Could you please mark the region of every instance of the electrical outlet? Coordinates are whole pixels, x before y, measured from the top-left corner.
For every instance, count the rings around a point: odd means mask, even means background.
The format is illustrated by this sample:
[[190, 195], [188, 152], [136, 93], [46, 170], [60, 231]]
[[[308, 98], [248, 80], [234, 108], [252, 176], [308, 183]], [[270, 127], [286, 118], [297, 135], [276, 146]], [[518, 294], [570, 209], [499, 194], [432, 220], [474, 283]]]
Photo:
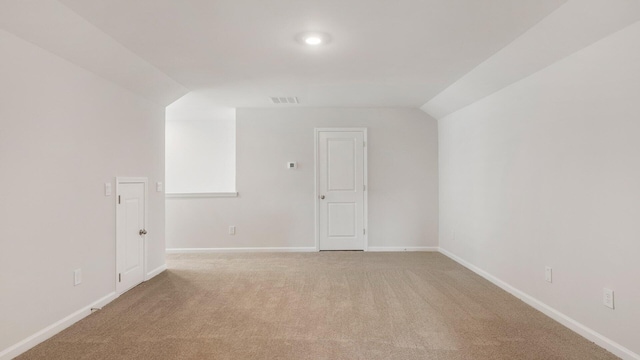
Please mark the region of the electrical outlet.
[[552, 283], [552, 268], [548, 266], [546, 267], [545, 268], [545, 280], [550, 283]]
[[603, 304], [607, 307], [614, 309], [614, 291], [610, 289], [607, 288], [603, 288]]
[[82, 270], [80, 269], [75, 269], [74, 272], [74, 286], [81, 284], [82, 280]]
[[234, 226], [229, 226], [229, 235], [235, 235], [236, 233], [236, 227]]

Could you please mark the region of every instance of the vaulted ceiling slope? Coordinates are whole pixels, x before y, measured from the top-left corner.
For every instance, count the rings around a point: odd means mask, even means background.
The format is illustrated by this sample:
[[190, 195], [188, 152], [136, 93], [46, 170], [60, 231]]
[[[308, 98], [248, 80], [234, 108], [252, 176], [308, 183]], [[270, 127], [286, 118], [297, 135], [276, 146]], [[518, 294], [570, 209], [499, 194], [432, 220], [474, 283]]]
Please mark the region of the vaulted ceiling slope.
[[503, 49], [468, 73], [421, 107], [421, 109], [437, 119], [443, 118], [534, 73], [635, 22], [640, 21], [640, 0], [570, 0], [561, 7]]
[[[355, 0], [202, 0], [59, 0], [70, 10], [181, 85], [218, 106], [239, 107], [271, 107], [269, 96], [298, 96], [302, 106], [388, 106], [419, 107], [522, 34], [567, 1], [565, 0], [409, 0], [385, 1]], [[296, 33], [310, 30], [328, 32], [333, 39], [329, 44], [313, 48], [295, 42]], [[74, 52], [73, 44], [46, 39], [59, 52]], [[51, 7], [54, 0], [16, 0], [12, 3], [46, 4]], [[19, 36], [34, 36], [14, 23], [12, 27], [21, 29]], [[135, 80], [136, 74], [113, 74]]]
[[190, 91], [122, 45], [56, 0], [0, 0], [0, 28], [55, 54], [69, 61], [144, 97], [158, 104], [166, 106]]

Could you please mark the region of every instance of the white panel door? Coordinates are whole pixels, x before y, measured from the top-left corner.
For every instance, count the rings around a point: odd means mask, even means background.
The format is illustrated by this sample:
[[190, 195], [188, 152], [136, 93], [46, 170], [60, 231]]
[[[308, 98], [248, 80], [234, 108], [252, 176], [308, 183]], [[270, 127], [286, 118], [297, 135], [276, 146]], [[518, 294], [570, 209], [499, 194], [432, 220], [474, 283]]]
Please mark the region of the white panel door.
[[365, 184], [366, 180], [365, 161], [365, 130], [354, 131], [328, 130], [318, 129], [317, 134], [318, 216], [319, 250], [365, 250]]
[[116, 265], [117, 269], [116, 288], [117, 293], [122, 293], [139, 284], [144, 281], [145, 267], [144, 261], [145, 257], [145, 242], [146, 228], [145, 209], [146, 203], [145, 199], [146, 187], [145, 182], [119, 182], [116, 209]]

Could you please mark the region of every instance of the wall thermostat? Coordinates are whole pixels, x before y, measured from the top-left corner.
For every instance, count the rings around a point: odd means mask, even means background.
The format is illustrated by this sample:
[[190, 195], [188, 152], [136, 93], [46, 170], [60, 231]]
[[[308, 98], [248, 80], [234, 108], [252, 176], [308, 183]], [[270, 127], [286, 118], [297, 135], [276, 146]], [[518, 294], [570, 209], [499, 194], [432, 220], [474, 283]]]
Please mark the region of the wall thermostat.
[[290, 169], [296, 169], [297, 167], [297, 162], [287, 162], [287, 168]]

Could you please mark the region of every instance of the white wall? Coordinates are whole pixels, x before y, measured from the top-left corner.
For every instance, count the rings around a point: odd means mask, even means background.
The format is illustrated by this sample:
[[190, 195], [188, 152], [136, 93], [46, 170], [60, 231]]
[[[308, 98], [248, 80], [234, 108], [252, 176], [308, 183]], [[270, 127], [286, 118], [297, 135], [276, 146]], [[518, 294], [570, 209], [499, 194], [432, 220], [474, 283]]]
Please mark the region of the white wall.
[[[628, 349], [627, 358], [640, 355], [640, 260], [640, 139], [640, 23], [636, 23], [488, 97], [439, 120], [440, 200], [440, 246], [467, 262], [548, 305], [580, 323]], [[602, 287], [615, 290], [616, 310], [610, 310], [602, 305]], [[544, 281], [544, 267], [553, 266], [554, 282], [550, 284]]]
[[[0, 359], [5, 350], [48, 326], [114, 292], [115, 284], [115, 196], [104, 197], [104, 182], [114, 183], [114, 176], [147, 176], [151, 182], [164, 180], [164, 109], [77, 66], [0, 29], [0, 187], [2, 194], [0, 206]], [[149, 270], [164, 266], [164, 194], [154, 192], [152, 187], [149, 193], [148, 248]], [[83, 280], [81, 285], [73, 287], [73, 271], [82, 268]]]
[[191, 96], [187, 95], [166, 108], [166, 140], [165, 144], [166, 154], [166, 193], [175, 193], [235, 192], [236, 160], [235, 137], [236, 126], [235, 109], [231, 108], [201, 109], [190, 101]]
[[[265, 247], [310, 248], [315, 247], [314, 228], [314, 127], [368, 127], [369, 203], [369, 247], [437, 247], [438, 219], [437, 141], [437, 122], [417, 109], [288, 108], [284, 109], [237, 109], [237, 182], [238, 198], [167, 199], [167, 248], [261, 248]], [[298, 170], [286, 170], [287, 161], [298, 161]], [[237, 235], [228, 235], [229, 225], [237, 225]]]

